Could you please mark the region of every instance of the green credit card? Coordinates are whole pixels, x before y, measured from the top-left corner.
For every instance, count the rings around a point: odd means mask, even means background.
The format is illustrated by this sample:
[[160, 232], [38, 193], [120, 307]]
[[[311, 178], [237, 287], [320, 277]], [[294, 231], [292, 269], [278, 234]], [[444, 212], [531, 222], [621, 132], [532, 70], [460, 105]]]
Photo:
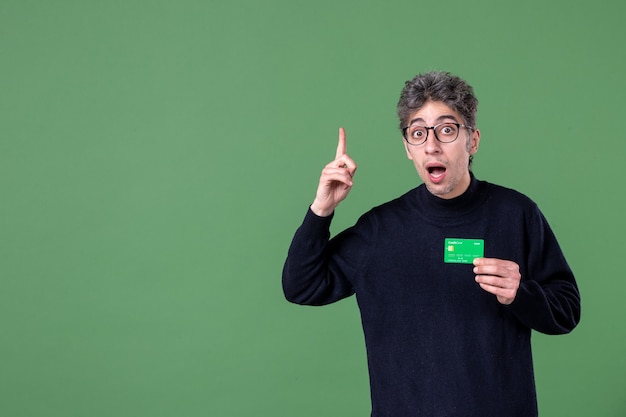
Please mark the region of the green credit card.
[[471, 264], [475, 258], [484, 257], [484, 240], [479, 239], [446, 238], [444, 245], [444, 263], [456, 263]]

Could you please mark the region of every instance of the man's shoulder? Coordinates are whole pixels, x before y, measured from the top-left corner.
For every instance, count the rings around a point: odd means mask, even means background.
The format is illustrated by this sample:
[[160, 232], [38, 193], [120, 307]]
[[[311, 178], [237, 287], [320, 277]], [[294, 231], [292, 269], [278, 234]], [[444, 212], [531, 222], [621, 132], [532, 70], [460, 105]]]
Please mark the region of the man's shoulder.
[[497, 184], [486, 181], [478, 181], [486, 192], [488, 196], [488, 201], [492, 203], [509, 205], [513, 205], [532, 208], [536, 207], [536, 203], [527, 195], [515, 189]]
[[414, 210], [414, 205], [415, 195], [419, 187], [416, 187], [395, 198], [379, 204], [369, 209], [361, 215], [361, 220], [366, 219], [374, 221], [381, 221], [382, 219], [389, 220], [397, 217], [402, 218], [406, 216], [408, 211]]
[[410, 209], [411, 202], [415, 200], [418, 190], [422, 185], [417, 187], [410, 190], [399, 196], [372, 208], [370, 211], [381, 212], [387, 211], [404, 210]]

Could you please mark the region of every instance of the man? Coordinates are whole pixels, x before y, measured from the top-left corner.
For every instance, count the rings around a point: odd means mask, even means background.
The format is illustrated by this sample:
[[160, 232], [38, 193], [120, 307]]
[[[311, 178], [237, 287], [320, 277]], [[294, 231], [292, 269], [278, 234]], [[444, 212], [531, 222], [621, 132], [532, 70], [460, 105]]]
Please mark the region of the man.
[[580, 320], [580, 298], [575, 279], [544, 216], [530, 199], [515, 191], [476, 179], [471, 170], [472, 156], [477, 152], [481, 135], [474, 122], [478, 103], [471, 86], [456, 76], [443, 72], [429, 72], [406, 82], [397, 107], [405, 150], [424, 183], [400, 197], [365, 213], [354, 226], [330, 239], [329, 227], [335, 209], [350, 191], [357, 166], [346, 152], [346, 133], [340, 128], [336, 158], [323, 169], [315, 198], [291, 244], [283, 273], [283, 287], [286, 299], [297, 304], [324, 305], [356, 294], [365, 337], [374, 417], [440, 416], [487, 417], [537, 416], [537, 407], [531, 351], [531, 329], [548, 334], [569, 333]]

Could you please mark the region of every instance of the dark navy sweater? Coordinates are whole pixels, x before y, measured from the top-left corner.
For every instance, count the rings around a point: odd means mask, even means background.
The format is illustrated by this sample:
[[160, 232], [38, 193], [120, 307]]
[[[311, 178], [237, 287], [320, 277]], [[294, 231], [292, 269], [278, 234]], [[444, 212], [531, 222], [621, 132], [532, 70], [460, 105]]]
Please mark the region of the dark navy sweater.
[[[293, 239], [283, 271], [283, 287], [286, 299], [297, 304], [324, 305], [356, 294], [364, 331], [369, 369], [373, 417], [393, 416], [462, 417], [525, 417], [537, 415], [537, 408], [530, 339], [532, 329], [548, 334], [563, 334], [572, 330], [580, 319], [580, 297], [574, 277], [548, 224], [535, 203], [518, 192], [472, 178], [470, 188], [461, 196], [448, 200], [435, 197], [422, 185], [402, 196], [364, 214], [355, 225], [331, 239], [329, 229], [332, 217], [319, 217], [309, 211]], [[514, 261], [519, 264], [522, 280], [514, 302], [507, 306], [500, 304], [495, 296], [482, 290], [475, 281], [471, 265], [443, 263], [445, 238], [484, 238], [484, 256]]]

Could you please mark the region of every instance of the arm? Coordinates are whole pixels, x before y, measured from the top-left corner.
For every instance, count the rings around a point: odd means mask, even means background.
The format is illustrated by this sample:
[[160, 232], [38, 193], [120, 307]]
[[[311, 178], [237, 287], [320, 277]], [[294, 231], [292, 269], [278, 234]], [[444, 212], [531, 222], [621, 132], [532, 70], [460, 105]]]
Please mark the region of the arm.
[[285, 296], [289, 301], [300, 304], [319, 305], [331, 303], [355, 293], [347, 277], [333, 258], [329, 243], [330, 233], [329, 229], [335, 208], [346, 198], [353, 184], [352, 179], [356, 170], [356, 164], [346, 153], [346, 133], [342, 127], [339, 132], [339, 138], [335, 159], [324, 167], [322, 172], [315, 198], [301, 226], [297, 230], [290, 247], [283, 271], [283, 289]]
[[484, 290], [495, 295], [500, 303], [507, 305], [523, 324], [545, 334], [562, 334], [570, 332], [580, 321], [580, 296], [574, 276], [568, 265], [553, 233], [544, 217], [536, 207], [526, 226], [526, 232], [529, 236], [527, 251], [528, 255], [525, 276], [521, 275], [519, 265], [512, 261], [489, 258], [483, 258], [474, 260], [476, 280]]
[[298, 304], [309, 305], [325, 305], [349, 296], [354, 293], [352, 285], [348, 278], [350, 266], [341, 261], [329, 239], [330, 234], [329, 227], [333, 216], [323, 217], [318, 216], [309, 209], [303, 222], [294, 235], [283, 270], [282, 283], [284, 295], [288, 301]]

